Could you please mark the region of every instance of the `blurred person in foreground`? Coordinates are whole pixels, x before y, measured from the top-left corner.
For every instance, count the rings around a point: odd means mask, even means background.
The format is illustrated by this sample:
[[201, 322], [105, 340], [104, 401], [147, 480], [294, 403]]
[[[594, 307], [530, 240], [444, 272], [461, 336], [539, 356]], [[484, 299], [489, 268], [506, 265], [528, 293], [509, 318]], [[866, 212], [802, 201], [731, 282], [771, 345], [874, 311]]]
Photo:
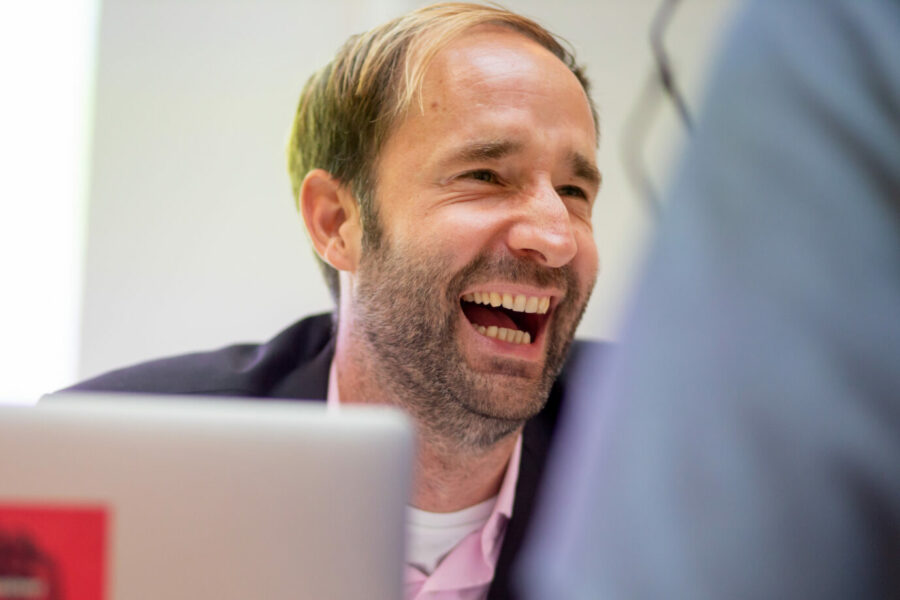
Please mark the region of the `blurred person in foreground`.
[[596, 165], [597, 121], [583, 72], [551, 33], [532, 21], [499, 8], [455, 3], [422, 8], [348, 40], [332, 61], [310, 79], [300, 98], [287, 154], [295, 198], [337, 304], [334, 314], [305, 318], [265, 344], [235, 346], [212, 352], [170, 358], [116, 371], [77, 385], [69, 391], [121, 391], [327, 400], [328, 405], [366, 403], [396, 405], [409, 412], [418, 426], [418, 448], [408, 523], [410, 543], [406, 569], [407, 598], [509, 598], [508, 573], [527, 526], [566, 379], [560, 374], [596, 277], [598, 259], [590, 220], [601, 177]]
[[900, 4], [894, 0], [758, 0], [743, 6], [719, 57], [686, 157], [669, 197], [659, 231], [604, 382], [590, 369], [577, 374], [550, 469], [520, 574], [529, 598], [827, 599], [900, 597]]

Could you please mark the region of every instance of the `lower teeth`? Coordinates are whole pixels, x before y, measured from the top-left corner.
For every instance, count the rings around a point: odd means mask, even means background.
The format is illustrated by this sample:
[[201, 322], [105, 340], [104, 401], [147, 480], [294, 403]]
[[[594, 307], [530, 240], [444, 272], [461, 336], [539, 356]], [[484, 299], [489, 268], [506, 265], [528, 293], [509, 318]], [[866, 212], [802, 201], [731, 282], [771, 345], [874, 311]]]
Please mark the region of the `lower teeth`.
[[494, 326], [485, 327], [480, 325], [475, 327], [481, 334], [491, 338], [499, 339], [502, 341], [519, 344], [531, 344], [531, 337], [529, 333], [523, 331]]

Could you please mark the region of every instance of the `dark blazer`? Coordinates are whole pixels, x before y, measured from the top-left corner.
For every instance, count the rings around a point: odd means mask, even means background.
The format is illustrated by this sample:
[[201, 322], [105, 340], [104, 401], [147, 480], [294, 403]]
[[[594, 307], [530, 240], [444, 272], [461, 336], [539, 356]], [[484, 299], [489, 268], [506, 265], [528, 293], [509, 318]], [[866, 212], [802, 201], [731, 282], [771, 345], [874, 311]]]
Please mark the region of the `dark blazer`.
[[[266, 343], [233, 345], [219, 350], [171, 357], [113, 371], [70, 387], [63, 391], [119, 392], [243, 397], [321, 401], [327, 397], [329, 371], [335, 344], [330, 313], [306, 318], [294, 324]], [[522, 544], [533, 510], [536, 492], [541, 478], [564, 392], [567, 372], [588, 346], [594, 351], [603, 344], [588, 342], [575, 342], [564, 370], [553, 386], [545, 409], [526, 424], [523, 434], [522, 455], [512, 518], [509, 522], [488, 598], [494, 600], [514, 598], [509, 581], [511, 567]]]

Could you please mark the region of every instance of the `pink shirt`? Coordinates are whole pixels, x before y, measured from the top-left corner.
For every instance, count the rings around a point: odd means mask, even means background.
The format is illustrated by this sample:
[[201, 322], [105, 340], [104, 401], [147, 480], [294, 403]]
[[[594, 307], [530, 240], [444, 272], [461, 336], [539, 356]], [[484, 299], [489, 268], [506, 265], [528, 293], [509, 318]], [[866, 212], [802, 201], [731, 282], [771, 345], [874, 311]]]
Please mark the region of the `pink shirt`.
[[[405, 600], [480, 600], [486, 597], [495, 570], [507, 524], [511, 517], [520, 462], [522, 440], [519, 436], [510, 459], [494, 508], [485, 525], [480, 529], [466, 536], [440, 563], [430, 576], [409, 565], [405, 565]], [[330, 409], [336, 409], [339, 404], [339, 397], [335, 364], [332, 360], [329, 378], [327, 405]]]

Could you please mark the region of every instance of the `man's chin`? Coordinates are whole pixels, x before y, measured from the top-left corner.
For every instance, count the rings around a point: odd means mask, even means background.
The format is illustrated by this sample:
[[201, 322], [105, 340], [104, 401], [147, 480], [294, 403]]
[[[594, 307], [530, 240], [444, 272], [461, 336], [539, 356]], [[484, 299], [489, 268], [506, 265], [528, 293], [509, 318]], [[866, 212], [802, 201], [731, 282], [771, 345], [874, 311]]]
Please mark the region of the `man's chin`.
[[539, 384], [544, 371], [544, 364], [507, 358], [496, 357], [484, 359], [472, 369], [485, 378], [494, 378], [508, 385], [519, 386], [535, 386]]
[[483, 418], [522, 422], [534, 417], [544, 406], [548, 397], [550, 384], [541, 376], [532, 377], [530, 373], [522, 373], [533, 369], [533, 365], [502, 361], [503, 365], [499, 365], [488, 373], [478, 373], [476, 377], [478, 391], [470, 398], [464, 400], [469, 410]]
[[486, 355], [482, 348], [467, 347], [461, 352], [475, 388], [471, 397], [463, 400], [469, 411], [485, 419], [495, 419], [514, 422], [524, 422], [537, 414], [546, 403], [553, 380], [547, 373], [546, 357], [524, 359], [514, 356], [498, 354]]

